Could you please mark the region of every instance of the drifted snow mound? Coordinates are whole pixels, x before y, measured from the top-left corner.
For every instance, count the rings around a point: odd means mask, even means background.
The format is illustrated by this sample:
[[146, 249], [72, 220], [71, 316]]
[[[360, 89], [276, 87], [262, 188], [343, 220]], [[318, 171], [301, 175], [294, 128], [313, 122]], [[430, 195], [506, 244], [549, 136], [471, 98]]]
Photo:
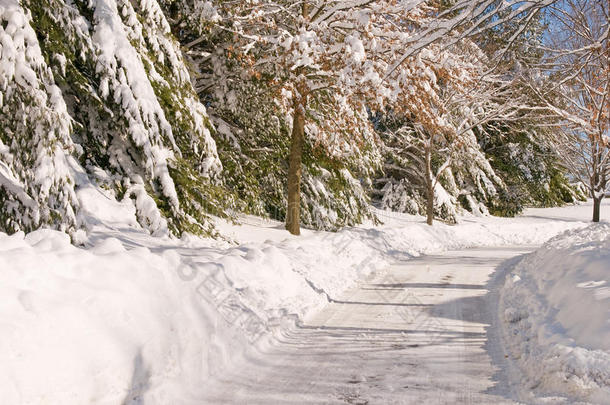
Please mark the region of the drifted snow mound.
[[340, 234], [328, 234], [327, 239], [299, 241], [295, 238], [279, 243], [269, 241], [233, 246], [187, 236], [182, 239], [154, 238], [142, 231], [98, 235], [87, 241], [88, 248], [73, 247], [67, 234], [47, 229], [25, 234], [18, 232], [10, 236], [0, 232], [0, 364], [0, 404], [196, 404], [209, 379], [250, 348], [267, 344], [286, 315], [288, 319], [301, 318], [327, 302], [326, 294], [337, 294], [359, 277], [385, 264], [362, 243]]
[[541, 392], [562, 395], [575, 399], [607, 404], [610, 397], [610, 224], [596, 224], [583, 229], [568, 231], [552, 239], [541, 248], [524, 259], [508, 278], [501, 292], [500, 310], [504, 328], [507, 349], [522, 371], [528, 388]]
[[[240, 343], [219, 326], [217, 310], [196, 294], [193, 283], [184, 277], [194, 269], [183, 269], [175, 252], [153, 253], [148, 248], [140, 247], [127, 251], [117, 239], [106, 239], [89, 251], [74, 247], [66, 234], [49, 230], [40, 230], [26, 235], [20, 232], [10, 236], [0, 233], [0, 369], [0, 397], [5, 404], [70, 404], [101, 403], [105, 404], [136, 403], [146, 397], [152, 403], [172, 403], [179, 391], [187, 396], [190, 388], [197, 387], [222, 361], [218, 357]], [[210, 348], [218, 347], [219, 336], [223, 337], [215, 359]]]

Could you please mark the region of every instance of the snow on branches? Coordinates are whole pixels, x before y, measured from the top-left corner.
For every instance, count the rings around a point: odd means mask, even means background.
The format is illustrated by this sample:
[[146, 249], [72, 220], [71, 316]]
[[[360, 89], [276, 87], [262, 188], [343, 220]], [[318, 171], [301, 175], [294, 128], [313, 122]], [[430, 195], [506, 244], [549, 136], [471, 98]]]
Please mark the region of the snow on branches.
[[[519, 37], [539, 9], [555, 1], [479, 0], [474, 1], [318, 0], [249, 0], [240, 2], [211, 0], [2, 0], [2, 7], [22, 10], [27, 35], [16, 35], [7, 16], [1, 28], [4, 38], [0, 74], [5, 76], [1, 101], [7, 131], [16, 131], [22, 106], [39, 106], [44, 115], [57, 114], [57, 119], [37, 119], [38, 125], [47, 125], [44, 134], [10, 135], [1, 137], [2, 189], [27, 208], [36, 206], [34, 194], [51, 201], [49, 218], [66, 217], [74, 219], [51, 220], [74, 228], [76, 204], [74, 185], [67, 167], [71, 153], [94, 179], [119, 197], [133, 198], [141, 224], [156, 232], [211, 231], [204, 211], [222, 214], [222, 201], [233, 201], [221, 186], [224, 174], [204, 104], [217, 111], [218, 141], [233, 146], [237, 154], [225, 155], [230, 175], [247, 172], [255, 162], [249, 152], [264, 150], [267, 168], [250, 171], [263, 174], [265, 169], [285, 173], [288, 159], [287, 188], [276, 177], [270, 182], [274, 203], [252, 201], [258, 208], [283, 205], [288, 231], [298, 234], [302, 206], [312, 207], [306, 221], [328, 224], [332, 222], [347, 224], [369, 216], [364, 188], [379, 165], [382, 145], [370, 116], [390, 113], [406, 123], [403, 131], [397, 131], [426, 164], [422, 171], [430, 196], [464, 150], [478, 151], [476, 133], [484, 124], [521, 119], [527, 106], [506, 77], [489, 73], [494, 66], [472, 39], [485, 30], [507, 25], [510, 34], [499, 54]], [[20, 136], [44, 149], [37, 152], [37, 157], [48, 155], [57, 167], [55, 180], [44, 182], [40, 192], [27, 191], [32, 183], [19, 173], [20, 150], [13, 145]], [[23, 76], [31, 90], [18, 82], [23, 77], [11, 71], [11, 46], [20, 49], [19, 38], [27, 38], [24, 50], [34, 73]], [[246, 189], [251, 193], [255, 180], [242, 187], [235, 178], [227, 179], [236, 195]], [[310, 195], [301, 201], [302, 177]], [[331, 191], [324, 187], [331, 183], [344, 184]], [[326, 201], [323, 209], [316, 205], [318, 199]], [[31, 213], [33, 228], [40, 221]], [[23, 125], [30, 131], [36, 126], [27, 123]], [[249, 143], [247, 136], [262, 138]], [[241, 146], [252, 148], [242, 154]], [[182, 51], [173, 36], [181, 40]], [[493, 177], [486, 166], [482, 171]]]
[[558, 120], [554, 140], [557, 148], [561, 151], [564, 163], [574, 176], [588, 188], [589, 196], [594, 199], [593, 221], [597, 222], [600, 218], [600, 203], [610, 184], [610, 8], [606, 1], [562, 0], [548, 10], [548, 18], [552, 22], [550, 39], [543, 49], [546, 55], [542, 63], [536, 69], [540, 78], [549, 78], [530, 85]]
[[75, 156], [95, 181], [119, 197], [130, 197], [136, 206], [139, 222], [151, 231], [160, 233], [188, 231], [207, 234], [210, 228], [203, 206], [215, 206], [210, 197], [221, 169], [205, 108], [192, 88], [190, 73], [185, 64], [178, 44], [172, 36], [170, 26], [157, 0], [96, 0], [92, 1], [36, 0], [22, 0], [23, 6], [33, 14], [31, 24], [36, 34], [34, 38], [50, 68], [50, 73], [60, 89], [60, 95], [74, 124], [68, 133], [77, 146]]
[[[473, 141], [472, 128], [494, 118], [515, 118], [522, 109], [516, 100], [502, 96], [494, 97], [494, 92], [506, 92], [507, 84], [498, 76], [484, 75], [493, 67], [468, 37], [480, 34], [485, 29], [496, 28], [511, 23], [509, 43], [519, 36], [539, 9], [553, 1], [459, 1], [449, 6], [435, 2], [415, 1], [370, 1], [350, 0], [330, 2], [318, 1], [261, 1], [227, 2], [194, 0], [186, 3], [189, 10], [201, 10], [194, 15], [181, 16], [182, 25], [195, 25], [201, 35], [184, 41], [194, 59], [203, 66], [197, 88], [204, 92], [213, 87], [228, 89], [228, 83], [249, 78], [273, 90], [275, 101], [293, 118], [293, 137], [288, 184], [289, 194], [288, 206], [295, 210], [287, 216], [287, 227], [297, 234], [299, 195], [301, 138], [306, 136], [340, 159], [348, 156], [363, 143], [362, 135], [371, 134], [371, 123], [362, 112], [389, 111], [400, 114], [421, 126], [423, 132], [454, 147]], [[224, 38], [223, 52], [216, 48], [202, 53], [197, 47], [211, 37]], [[222, 58], [241, 68], [240, 77], [220, 62]], [[234, 100], [229, 89], [225, 95], [229, 104]], [[510, 107], [500, 105], [501, 101], [511, 100]], [[442, 164], [437, 178], [449, 165]]]
[[74, 230], [77, 225], [76, 211], [79, 205], [74, 193], [69, 154], [74, 149], [70, 136], [72, 123], [62, 96], [44, 59], [35, 33], [31, 26], [31, 15], [15, 0], [3, 0], [0, 4], [0, 122], [2, 126], [0, 132], [0, 228], [9, 231], [32, 230], [42, 225], [50, 225], [65, 230]]
[[[413, 30], [433, 17], [434, 9], [426, 6], [417, 7], [392, 1], [353, 1], [330, 3], [318, 1], [297, 2], [268, 1], [236, 3], [219, 2], [216, 6], [219, 17], [215, 26], [217, 31], [225, 32], [230, 43], [227, 47], [226, 56], [242, 66], [244, 72], [255, 80], [266, 81], [268, 87], [275, 89], [276, 102], [293, 116], [293, 129], [288, 186], [288, 202], [287, 227], [294, 233], [298, 233], [302, 142], [307, 127], [307, 135], [316, 137], [314, 142], [340, 157], [357, 149], [357, 145], [363, 142], [362, 135], [372, 133], [370, 123], [363, 112], [370, 110], [380, 110], [391, 104], [393, 109], [401, 110], [411, 108], [421, 110], [431, 127], [439, 128], [444, 125], [432, 109], [418, 109], [419, 95], [435, 97], [433, 85], [452, 69], [449, 63], [429, 60], [428, 50], [405, 63], [388, 78], [382, 79], [390, 66], [401, 54]], [[208, 76], [211, 80], [220, 73], [215, 68]], [[422, 88], [418, 87], [416, 78], [422, 77]]]

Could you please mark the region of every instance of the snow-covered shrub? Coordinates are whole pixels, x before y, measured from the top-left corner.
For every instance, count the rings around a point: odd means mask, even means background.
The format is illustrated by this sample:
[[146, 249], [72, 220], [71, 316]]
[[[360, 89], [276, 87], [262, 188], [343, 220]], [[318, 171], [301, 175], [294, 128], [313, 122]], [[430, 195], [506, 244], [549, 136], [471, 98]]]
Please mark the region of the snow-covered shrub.
[[481, 133], [479, 140], [481, 147], [494, 170], [504, 181], [506, 188], [500, 191], [498, 198], [489, 206], [491, 213], [504, 216], [513, 216], [521, 212], [525, 206], [549, 207], [579, 201], [584, 201], [586, 195], [570, 184], [560, 163], [560, 158], [552, 148], [544, 142], [547, 138], [543, 130], [535, 130], [532, 124], [526, 121], [521, 123], [509, 125], [498, 124], [487, 133]]

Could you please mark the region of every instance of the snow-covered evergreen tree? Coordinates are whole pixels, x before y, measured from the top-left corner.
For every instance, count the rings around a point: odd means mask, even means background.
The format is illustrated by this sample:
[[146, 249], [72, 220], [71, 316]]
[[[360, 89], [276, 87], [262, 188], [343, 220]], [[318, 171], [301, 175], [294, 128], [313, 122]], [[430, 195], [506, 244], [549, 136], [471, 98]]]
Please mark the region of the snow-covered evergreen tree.
[[[211, 133], [212, 128], [205, 109], [192, 87], [190, 74], [184, 62], [180, 48], [157, 1], [97, 0], [93, 1], [23, 0], [20, 4], [11, 2], [4, 12], [2, 64], [0, 70], [3, 80], [3, 113], [0, 124], [3, 128], [3, 160], [14, 162], [7, 169], [16, 182], [9, 188], [29, 190], [37, 184], [23, 176], [41, 174], [47, 166], [46, 180], [29, 197], [43, 201], [50, 211], [20, 222], [29, 230], [39, 223], [56, 222], [60, 228], [74, 227], [76, 202], [74, 195], [74, 183], [66, 166], [70, 155], [74, 156], [99, 186], [109, 189], [119, 198], [133, 198], [140, 222], [154, 232], [176, 232], [213, 233], [206, 212], [222, 214], [232, 199], [221, 187], [220, 175], [222, 168]], [[23, 198], [6, 197], [30, 206]], [[14, 230], [18, 225], [4, 225], [5, 229]], [[53, 170], [47, 169], [50, 161], [57, 167]], [[12, 9], [18, 10], [22, 17], [18, 19]], [[7, 68], [12, 62], [18, 69]], [[26, 156], [35, 151], [35, 157]]]
[[546, 207], [555, 206], [574, 202], [585, 199], [584, 195], [575, 187], [570, 184], [556, 150], [548, 145], [546, 141], [550, 135], [545, 133], [549, 128], [540, 128], [528, 119], [521, 122], [509, 123], [496, 123], [485, 131], [478, 134], [479, 143], [496, 174], [503, 179], [506, 187], [500, 190], [498, 197], [489, 206], [489, 210], [493, 215], [510, 216], [518, 214], [527, 206]]
[[16, 0], [3, 0], [0, 4], [0, 229], [11, 233], [19, 230], [30, 231], [44, 224], [72, 232], [78, 225], [77, 217], [78, 203], [74, 191], [74, 182], [70, 168], [70, 155], [74, 147], [70, 135], [73, 126], [60, 90], [55, 83], [52, 73], [43, 56], [35, 33], [31, 26], [32, 20], [28, 11]]

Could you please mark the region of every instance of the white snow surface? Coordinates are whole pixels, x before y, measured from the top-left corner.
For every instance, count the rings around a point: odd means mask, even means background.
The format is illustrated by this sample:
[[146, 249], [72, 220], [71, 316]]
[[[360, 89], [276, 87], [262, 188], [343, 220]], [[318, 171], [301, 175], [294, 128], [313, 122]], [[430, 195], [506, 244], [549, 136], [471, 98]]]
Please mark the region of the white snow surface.
[[[507, 349], [523, 374], [523, 379], [531, 391], [552, 395], [567, 396], [566, 403], [576, 400], [602, 404], [607, 404], [610, 398], [610, 223], [600, 223], [581, 229], [568, 231], [548, 241], [543, 247], [526, 257], [507, 278], [501, 294], [500, 312], [503, 323]], [[532, 400], [526, 393], [525, 400]]]
[[[196, 403], [207, 382], [252, 346], [266, 346], [286, 321], [307, 317], [358, 280], [398, 259], [402, 260], [425, 253], [479, 246], [538, 244], [565, 230], [585, 227], [591, 206], [579, 206], [553, 210], [529, 210], [524, 217], [513, 219], [467, 217], [454, 227], [438, 223], [429, 228], [420, 217], [379, 212], [384, 226], [364, 225], [334, 233], [305, 230], [300, 238], [288, 235], [281, 224], [247, 216], [240, 227], [217, 220], [220, 230], [238, 243], [196, 238], [188, 235], [179, 240], [165, 236], [153, 237], [135, 221], [136, 209], [129, 199], [119, 202], [99, 188], [81, 183], [78, 196], [87, 225], [87, 234], [77, 234], [75, 247], [64, 233], [48, 230], [0, 236], [0, 398], [6, 404], [132, 404]], [[602, 280], [596, 276], [578, 282]]]

